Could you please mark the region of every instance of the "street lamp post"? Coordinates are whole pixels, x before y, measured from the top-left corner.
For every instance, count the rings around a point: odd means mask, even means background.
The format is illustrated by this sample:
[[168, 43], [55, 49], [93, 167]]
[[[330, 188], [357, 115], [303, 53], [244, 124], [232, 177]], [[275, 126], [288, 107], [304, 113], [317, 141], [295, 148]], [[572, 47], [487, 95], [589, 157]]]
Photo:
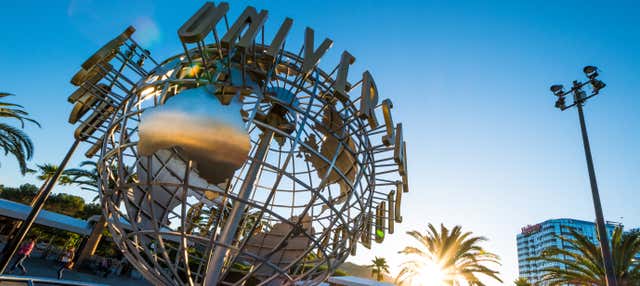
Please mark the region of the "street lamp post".
[[[583, 111], [583, 104], [590, 98], [598, 94], [600, 90], [606, 86], [604, 83], [596, 78], [599, 74], [597, 68], [593, 66], [586, 66], [583, 70], [589, 80], [585, 82], [573, 81], [571, 90], [565, 92], [562, 85], [553, 85], [550, 89], [558, 98], [554, 106], [562, 111], [576, 106], [578, 111], [584, 148], [587, 164], [596, 218], [596, 226], [601, 248], [601, 253], [603, 258], [606, 277], [607, 286], [617, 286], [615, 275], [611, 251], [600, 199], [589, 142]], [[573, 94], [573, 103], [566, 106], [565, 97], [567, 94]], [[588, 96], [582, 88], [591, 84], [592, 93]]]

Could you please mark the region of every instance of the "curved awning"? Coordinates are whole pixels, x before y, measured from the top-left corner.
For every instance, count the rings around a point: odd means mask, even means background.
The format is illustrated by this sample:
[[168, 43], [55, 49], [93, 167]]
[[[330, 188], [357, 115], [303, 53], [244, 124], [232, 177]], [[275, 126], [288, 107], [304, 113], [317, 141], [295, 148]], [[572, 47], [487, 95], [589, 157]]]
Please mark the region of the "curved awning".
[[[42, 225], [76, 233], [83, 235], [90, 235], [93, 226], [88, 221], [45, 210], [42, 210], [36, 219], [35, 224]], [[3, 199], [0, 199], [0, 216], [7, 217], [18, 220], [25, 220], [31, 210], [31, 206]]]

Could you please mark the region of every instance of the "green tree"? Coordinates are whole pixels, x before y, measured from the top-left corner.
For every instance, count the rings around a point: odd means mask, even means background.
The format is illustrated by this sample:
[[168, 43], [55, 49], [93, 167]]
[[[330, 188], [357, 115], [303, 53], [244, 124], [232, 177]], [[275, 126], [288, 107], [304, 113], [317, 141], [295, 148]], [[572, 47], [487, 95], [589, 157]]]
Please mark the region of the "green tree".
[[[78, 168], [67, 169], [64, 174], [69, 177], [68, 183], [80, 186], [82, 190], [98, 193], [100, 191], [99, 187], [100, 181], [100, 171], [95, 161], [83, 161]], [[124, 176], [127, 178], [125, 182], [129, 183], [134, 182], [136, 177], [132, 167], [126, 165], [124, 172], [130, 175]], [[116, 181], [111, 175], [109, 178], [109, 184], [106, 188], [112, 190], [118, 185]], [[112, 166], [110, 172], [114, 174], [118, 173], [117, 167]], [[97, 195], [93, 199], [94, 202], [100, 197]]]
[[85, 203], [84, 199], [78, 196], [68, 194], [64, 193], [58, 193], [50, 196], [45, 204], [45, 209], [55, 212], [78, 218], [83, 218], [81, 216], [84, 210]]
[[[80, 197], [64, 193], [51, 194], [43, 209], [59, 213], [78, 218], [86, 219], [93, 215], [100, 213], [100, 207], [96, 204], [85, 204], [85, 200]], [[18, 202], [24, 204], [28, 204], [31, 202], [38, 192], [38, 188], [34, 185], [30, 184], [24, 184], [17, 188], [13, 188], [2, 186], [0, 186], [0, 198]]]
[[519, 279], [514, 280], [514, 282], [515, 286], [532, 286], [531, 283], [529, 283], [527, 279], [522, 277], [517, 278]]
[[[46, 163], [44, 164], [40, 164], [36, 166], [36, 170], [30, 170], [27, 172], [31, 173], [36, 174], [36, 178], [43, 182], [34, 199], [30, 203], [31, 206], [33, 206], [46, 185], [47, 185], [49, 181], [55, 174], [58, 170], [60, 168], [56, 165]], [[61, 185], [69, 184], [70, 180], [68, 176], [61, 175], [58, 181]]]
[[372, 277], [375, 277], [377, 281], [382, 281], [384, 278], [384, 273], [388, 274], [389, 272], [389, 266], [385, 258], [376, 256], [371, 262], [372, 262], [372, 264], [367, 266], [371, 269], [371, 273]]
[[[44, 209], [82, 219], [86, 219], [101, 212], [100, 206], [96, 204], [85, 204], [84, 200], [80, 197], [62, 193], [52, 194], [45, 204]], [[80, 235], [70, 232], [50, 227], [39, 225], [34, 225], [29, 232], [29, 236], [36, 237], [42, 242], [51, 243], [54, 247], [63, 248], [64, 246], [77, 245], [80, 239]], [[34, 185], [28, 184], [24, 184], [17, 188], [4, 187], [0, 185], [0, 198], [9, 200], [25, 204], [31, 203], [38, 192], [38, 188]]]
[[29, 204], [33, 199], [36, 195], [38, 191], [38, 187], [34, 185], [30, 184], [23, 184], [17, 188], [7, 187], [0, 184], [0, 198], [20, 203], [25, 204]]
[[[5, 155], [11, 155], [17, 159], [22, 174], [25, 174], [28, 170], [27, 165], [27, 161], [31, 159], [33, 155], [33, 144], [28, 135], [21, 130], [24, 129], [25, 121], [33, 123], [40, 127], [38, 122], [29, 117], [29, 115], [21, 105], [0, 101], [0, 119], [14, 119], [20, 122], [20, 128], [17, 128], [3, 122], [0, 122], [0, 149], [3, 150]], [[0, 92], [0, 100], [12, 94]]]
[[409, 260], [401, 265], [402, 268], [396, 280], [400, 282], [430, 280], [434, 283], [455, 286], [459, 285], [484, 286], [477, 275], [483, 275], [492, 279], [503, 282], [498, 276], [499, 272], [488, 267], [487, 264], [500, 264], [498, 256], [483, 249], [478, 243], [488, 240], [483, 237], [474, 237], [471, 232], [462, 232], [461, 226], [455, 226], [451, 230], [441, 225], [439, 232], [432, 224], [428, 224], [427, 231], [423, 234], [417, 231], [410, 231], [406, 233], [418, 241], [418, 246], [406, 246], [400, 253], [410, 256]]
[[[544, 250], [540, 256], [531, 259], [535, 261], [554, 262], [559, 263], [564, 267], [553, 266], [542, 269], [545, 273], [543, 280], [552, 285], [562, 285], [566, 284], [596, 286], [606, 286], [605, 277], [605, 272], [599, 244], [594, 244], [590, 239], [570, 228], [570, 236], [556, 236], [567, 245], [571, 246], [572, 250], [553, 247]], [[640, 253], [640, 233], [636, 232], [624, 234], [621, 227], [617, 227], [611, 237], [611, 248], [613, 260], [614, 271], [619, 286], [635, 286], [640, 285], [640, 262], [637, 258]]]
[[[33, 173], [36, 174], [36, 178], [44, 182], [43, 186], [51, 179], [58, 170], [60, 166], [48, 163], [36, 165], [36, 170], [29, 170]], [[70, 184], [70, 178], [63, 173], [58, 181], [61, 184]]]
[[69, 177], [69, 184], [74, 184], [80, 186], [82, 190], [90, 191], [98, 193], [99, 189], [98, 186], [100, 178], [98, 169], [96, 161], [84, 161], [80, 163], [80, 168], [74, 168], [65, 170], [65, 175]]

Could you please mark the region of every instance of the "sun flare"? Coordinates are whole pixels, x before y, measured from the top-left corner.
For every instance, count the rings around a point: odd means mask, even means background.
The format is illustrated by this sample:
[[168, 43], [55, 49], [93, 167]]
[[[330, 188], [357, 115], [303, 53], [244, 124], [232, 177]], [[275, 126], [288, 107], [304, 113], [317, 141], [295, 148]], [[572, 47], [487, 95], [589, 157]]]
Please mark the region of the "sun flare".
[[483, 237], [473, 237], [471, 232], [462, 232], [461, 227], [457, 226], [450, 229], [441, 224], [439, 231], [433, 224], [429, 224], [425, 234], [415, 231], [409, 231], [408, 234], [420, 243], [415, 246], [407, 246], [400, 253], [406, 255], [406, 261], [401, 264], [401, 269], [396, 280], [402, 285], [423, 286], [442, 286], [457, 285], [461, 286], [476, 285], [482, 285], [480, 275], [486, 276], [495, 280], [502, 282], [498, 275], [498, 271], [489, 268], [488, 264], [499, 265], [499, 256], [486, 251], [477, 243], [487, 240]]
[[423, 266], [419, 271], [419, 275], [414, 278], [411, 285], [420, 286], [446, 286], [445, 280], [447, 275], [440, 265], [432, 261], [430, 261]]

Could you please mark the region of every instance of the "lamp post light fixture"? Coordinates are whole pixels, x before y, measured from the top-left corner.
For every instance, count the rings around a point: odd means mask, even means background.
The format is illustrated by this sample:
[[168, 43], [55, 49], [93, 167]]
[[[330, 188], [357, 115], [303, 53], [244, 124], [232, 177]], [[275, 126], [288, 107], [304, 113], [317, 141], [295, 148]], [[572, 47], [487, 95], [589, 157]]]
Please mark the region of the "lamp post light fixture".
[[[606, 277], [607, 286], [617, 286], [610, 247], [609, 240], [602, 209], [590, 147], [583, 111], [583, 106], [587, 100], [599, 94], [599, 91], [606, 86], [603, 82], [597, 79], [598, 75], [598, 69], [594, 66], [586, 66], [583, 70], [588, 80], [584, 82], [580, 82], [576, 80], [573, 81], [571, 89], [565, 92], [562, 85], [553, 85], [549, 88], [553, 94], [558, 97], [555, 107], [563, 111], [576, 106], [578, 111], [584, 148], [587, 164], [596, 218], [596, 226], [601, 248], [601, 253], [603, 258]], [[573, 93], [573, 103], [568, 105], [564, 97]], [[591, 94], [587, 95], [583, 87], [591, 85]]]

